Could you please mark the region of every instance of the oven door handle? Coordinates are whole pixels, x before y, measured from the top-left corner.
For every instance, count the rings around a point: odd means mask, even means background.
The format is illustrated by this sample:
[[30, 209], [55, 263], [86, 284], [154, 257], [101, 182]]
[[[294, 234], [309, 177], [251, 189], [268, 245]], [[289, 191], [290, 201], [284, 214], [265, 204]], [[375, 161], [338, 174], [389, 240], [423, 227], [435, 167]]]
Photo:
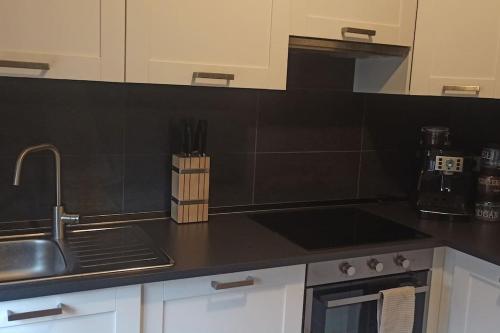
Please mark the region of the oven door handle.
[[[349, 298], [344, 298], [335, 300], [325, 301], [323, 303], [327, 308], [331, 308], [349, 305], [361, 303], [378, 300], [381, 294], [371, 294], [362, 296], [358, 296]], [[424, 286], [415, 288], [415, 294], [427, 292], [429, 290], [429, 286]]]

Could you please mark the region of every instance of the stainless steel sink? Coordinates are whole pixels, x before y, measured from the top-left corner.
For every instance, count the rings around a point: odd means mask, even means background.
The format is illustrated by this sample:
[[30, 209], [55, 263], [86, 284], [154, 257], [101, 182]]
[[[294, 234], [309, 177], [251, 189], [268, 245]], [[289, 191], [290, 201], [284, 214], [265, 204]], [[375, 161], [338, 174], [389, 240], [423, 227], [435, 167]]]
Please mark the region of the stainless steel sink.
[[[124, 272], [134, 272], [163, 269], [173, 266], [174, 262], [159, 246], [155, 245], [149, 236], [139, 227], [131, 225], [117, 227], [69, 230], [64, 240], [55, 241], [44, 238], [30, 238], [9, 240], [0, 238], [0, 284], [34, 279], [47, 281], [59, 279], [69, 276], [91, 276]], [[47, 237], [50, 235], [31, 234], [23, 237]]]
[[63, 255], [58, 245], [54, 242], [49, 240], [35, 239], [30, 239], [26, 240], [22, 240], [4, 241], [0, 242], [0, 282], [30, 279], [42, 277], [54, 276], [62, 274], [66, 271], [66, 263]]

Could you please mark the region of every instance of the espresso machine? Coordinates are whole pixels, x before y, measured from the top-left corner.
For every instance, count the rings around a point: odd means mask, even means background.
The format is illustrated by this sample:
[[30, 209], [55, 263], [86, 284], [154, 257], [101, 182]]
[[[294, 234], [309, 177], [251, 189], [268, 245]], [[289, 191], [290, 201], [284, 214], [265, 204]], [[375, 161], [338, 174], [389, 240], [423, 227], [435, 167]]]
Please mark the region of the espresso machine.
[[433, 126], [425, 126], [421, 130], [419, 157], [420, 168], [418, 177], [416, 206], [419, 213], [425, 217], [444, 217], [450, 219], [469, 216], [473, 214], [471, 192], [472, 168], [462, 152], [451, 149], [450, 134], [449, 128]]

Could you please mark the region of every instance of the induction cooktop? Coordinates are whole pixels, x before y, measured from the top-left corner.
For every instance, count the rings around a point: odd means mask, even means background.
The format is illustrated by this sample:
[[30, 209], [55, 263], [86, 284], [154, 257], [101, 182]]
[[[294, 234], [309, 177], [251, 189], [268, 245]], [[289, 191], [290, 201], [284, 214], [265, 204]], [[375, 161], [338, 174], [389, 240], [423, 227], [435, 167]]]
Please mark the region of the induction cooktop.
[[395, 222], [356, 208], [321, 208], [287, 211], [266, 212], [249, 214], [250, 218], [307, 250], [324, 250], [334, 248], [361, 245], [428, 238], [429, 236]]

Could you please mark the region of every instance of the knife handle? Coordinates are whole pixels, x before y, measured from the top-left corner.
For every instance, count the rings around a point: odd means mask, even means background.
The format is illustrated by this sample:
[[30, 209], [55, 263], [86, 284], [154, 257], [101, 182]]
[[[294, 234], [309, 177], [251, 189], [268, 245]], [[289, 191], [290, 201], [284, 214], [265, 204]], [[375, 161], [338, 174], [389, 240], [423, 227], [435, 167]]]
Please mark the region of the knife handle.
[[183, 130], [183, 153], [187, 156], [191, 155], [192, 149], [192, 130], [190, 122], [187, 120], [184, 121]]
[[199, 126], [200, 137], [199, 140], [199, 152], [203, 157], [206, 153], [207, 143], [208, 121], [207, 120], [200, 120], [198, 124]]

